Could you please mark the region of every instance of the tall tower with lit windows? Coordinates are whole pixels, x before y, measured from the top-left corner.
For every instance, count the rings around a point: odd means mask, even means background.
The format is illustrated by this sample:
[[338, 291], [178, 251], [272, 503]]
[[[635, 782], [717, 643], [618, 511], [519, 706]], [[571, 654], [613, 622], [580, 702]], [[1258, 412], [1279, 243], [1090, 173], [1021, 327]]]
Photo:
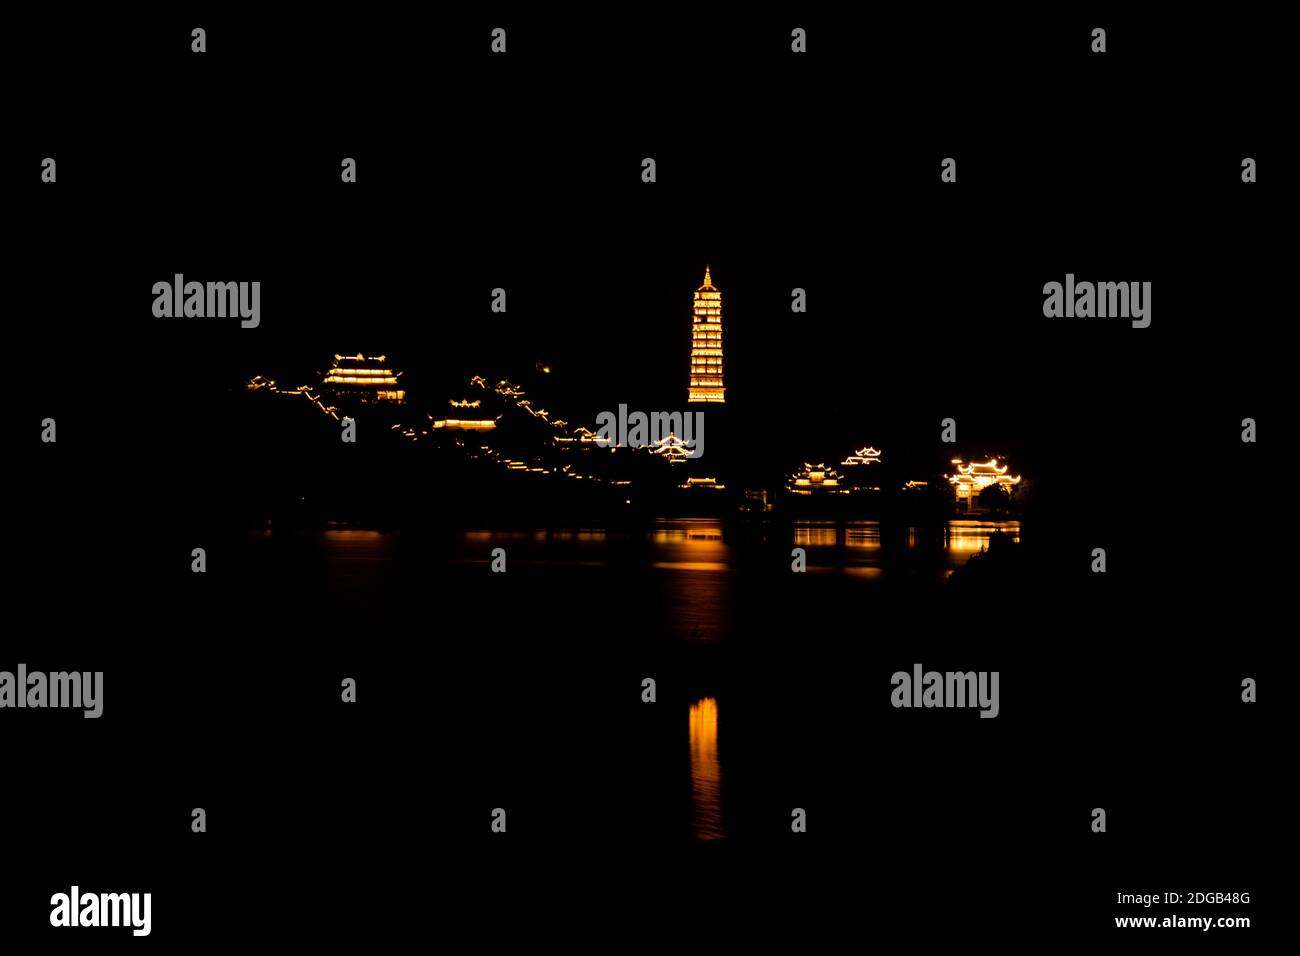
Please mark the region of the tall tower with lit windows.
[[712, 285], [709, 267], [706, 265], [703, 284], [694, 293], [688, 403], [724, 403], [722, 330], [721, 317], [721, 292]]

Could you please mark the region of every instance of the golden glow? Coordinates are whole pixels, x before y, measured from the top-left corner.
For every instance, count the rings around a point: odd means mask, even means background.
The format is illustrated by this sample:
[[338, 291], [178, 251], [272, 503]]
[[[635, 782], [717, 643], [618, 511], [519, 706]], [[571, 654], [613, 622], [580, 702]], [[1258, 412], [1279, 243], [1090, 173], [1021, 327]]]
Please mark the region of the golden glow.
[[481, 431], [494, 429], [497, 425], [494, 419], [482, 420], [442, 419], [444, 420], [431, 420], [432, 427], [436, 429]]
[[953, 520], [948, 522], [944, 530], [945, 546], [950, 553], [962, 555], [978, 552], [986, 549], [992, 535], [999, 532], [1008, 535], [1013, 542], [1020, 542], [1020, 523], [1016, 521], [992, 522], [965, 520]]
[[823, 463], [814, 464], [805, 463], [801, 471], [794, 474], [787, 483], [787, 490], [796, 494], [807, 495], [817, 491], [823, 491], [835, 493], [847, 493], [849, 489], [840, 487], [841, 476]]
[[869, 446], [861, 449], [857, 449], [854, 454], [847, 457], [841, 464], [845, 466], [852, 466], [876, 464], [880, 463], [881, 457], [881, 452], [873, 447]]
[[1006, 473], [1008, 466], [1006, 465], [998, 466], [996, 459], [991, 459], [987, 462], [966, 464], [959, 464], [957, 470], [960, 474], [967, 475], [975, 474], [982, 475], [1001, 475]]
[[721, 315], [721, 293], [712, 285], [710, 268], [706, 265], [704, 283], [694, 294], [688, 403], [725, 403], [725, 392], [723, 374]]
[[651, 454], [658, 455], [666, 459], [672, 464], [682, 463], [691, 456], [695, 443], [689, 443], [677, 437], [674, 433], [670, 431], [669, 435], [657, 442], [651, 443], [649, 450]]
[[[657, 522], [650, 538], [657, 546], [664, 559], [652, 563], [651, 568], [665, 570], [695, 572], [715, 572], [729, 570], [729, 549], [723, 538], [723, 527], [710, 519], [688, 519], [678, 520], [664, 519]], [[704, 591], [711, 594], [715, 585], [711, 583], [704, 586]], [[699, 639], [710, 640], [709, 636], [695, 636]], [[701, 593], [696, 595], [697, 599], [703, 597]]]
[[658, 543], [681, 542], [714, 542], [721, 543], [723, 538], [722, 527], [700, 519], [688, 519], [678, 522], [668, 520], [664, 521], [652, 532], [651, 539]]
[[837, 544], [837, 532], [835, 526], [823, 526], [801, 525], [794, 528], [793, 543], [798, 546], [833, 546]]
[[405, 389], [381, 389], [377, 387], [397, 385], [402, 372], [395, 372], [381, 364], [387, 361], [384, 355], [368, 357], [359, 352], [356, 356], [334, 355], [334, 364], [321, 383], [326, 386], [361, 386], [363, 390], [340, 390], [369, 399], [405, 403]]
[[881, 534], [879, 521], [858, 521], [849, 523], [845, 529], [845, 546], [850, 547], [871, 550], [881, 550]]
[[869, 579], [878, 579], [882, 577], [884, 572], [883, 568], [875, 566], [854, 566], [839, 568], [840, 572], [847, 575]]
[[689, 718], [689, 737], [693, 814], [693, 829], [695, 837], [701, 840], [714, 840], [724, 837], [721, 806], [721, 768], [718, 753], [718, 706], [715, 698], [705, 697], [690, 705]]
[[990, 486], [997, 484], [1009, 490], [1021, 481], [1021, 476], [1008, 475], [1009, 466], [997, 457], [991, 457], [985, 462], [968, 462], [963, 459], [952, 459], [952, 464], [956, 465], [955, 474], [945, 477], [953, 487], [959, 503], [965, 502], [969, 511], [981, 491]]

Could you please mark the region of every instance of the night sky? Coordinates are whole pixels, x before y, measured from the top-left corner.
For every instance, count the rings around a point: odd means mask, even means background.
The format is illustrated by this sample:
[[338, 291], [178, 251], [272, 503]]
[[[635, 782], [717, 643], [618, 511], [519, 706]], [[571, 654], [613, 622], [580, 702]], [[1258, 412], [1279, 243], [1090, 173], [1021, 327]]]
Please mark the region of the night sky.
[[[575, 423], [608, 408], [674, 409], [685, 402], [691, 297], [708, 262], [722, 292], [728, 411], [743, 435], [785, 457], [835, 457], [866, 441], [929, 461], [941, 418], [958, 417], [962, 452], [1064, 459], [1074, 455], [1144, 456], [1157, 422], [1162, 439], [1150, 465], [1203, 441], [1205, 416], [1239, 420], [1243, 409], [1278, 396], [1287, 360], [1270, 305], [1271, 282], [1241, 283], [1240, 269], [1280, 276], [1286, 267], [1268, 240], [1266, 199], [1240, 195], [1235, 172], [1241, 141], [1263, 152], [1249, 97], [1229, 102], [1186, 52], [1185, 96], [1148, 110], [1163, 67], [1118, 43], [1101, 71], [1081, 77], [1086, 48], [1067, 56], [1049, 40], [1079, 27], [1070, 16], [1018, 27], [982, 17], [965, 30], [818, 30], [835, 55], [769, 64], [763, 24], [697, 17], [689, 34], [662, 23], [627, 32], [571, 15], [520, 20], [505, 67], [464, 51], [417, 58], [423, 37], [371, 22], [346, 40], [384, 65], [351, 71], [334, 57], [340, 37], [320, 23], [236, 31], [236, 56], [208, 59], [177, 90], [158, 82], [170, 21], [133, 35], [114, 80], [135, 96], [128, 117], [110, 129], [112, 103], [95, 87], [68, 90], [62, 115], [21, 117], [67, 151], [60, 187], [29, 234], [29, 255], [19, 305], [44, 321], [18, 327], [19, 343], [51, 360], [22, 374], [33, 388], [53, 369], [69, 404], [101, 396], [104, 355], [131, 355], [131, 375], [111, 377], [111, 393], [148, 403], [163, 389], [184, 390], [185, 402], [154, 403], [149, 413], [206, 434], [223, 416], [221, 393], [256, 373], [310, 382], [336, 351], [383, 353], [416, 384], [448, 396], [472, 373], [525, 380], [539, 359], [554, 368], [538, 397]], [[1070, 272], [1082, 279], [1154, 282], [1154, 327], [1139, 334], [1119, 323], [1043, 319], [1041, 286]], [[198, 280], [261, 280], [262, 327], [152, 318], [150, 286], [179, 272]], [[1135, 27], [1134, 39], [1176, 57], [1192, 26]], [[292, 47], [297, 71], [335, 78], [324, 97], [288, 82], [274, 51]], [[79, 165], [85, 145], [113, 140], [157, 144], [153, 150], [96, 150], [93, 165]], [[1169, 155], [1134, 157], [1127, 148], [1155, 135], [1173, 139]], [[338, 189], [339, 156], [358, 159], [358, 190]], [[966, 46], [980, 39], [993, 51], [975, 83]], [[936, 183], [940, 159], [957, 156], [960, 181], [948, 190]], [[489, 312], [491, 288], [507, 289], [508, 314]], [[789, 312], [791, 288], [807, 289], [809, 312]], [[642, 157], [657, 159], [658, 183], [640, 182]], [[1228, 48], [1247, 39], [1221, 26], [1217, 41]], [[1243, 321], [1252, 327], [1248, 341], [1224, 339]], [[994, 56], [1000, 44], [1016, 47], [1015, 61]], [[1012, 39], [1041, 33], [1042, 49]], [[93, 30], [66, 40], [93, 47]], [[473, 23], [451, 13], [446, 28]], [[825, 96], [843, 86], [860, 97]]]

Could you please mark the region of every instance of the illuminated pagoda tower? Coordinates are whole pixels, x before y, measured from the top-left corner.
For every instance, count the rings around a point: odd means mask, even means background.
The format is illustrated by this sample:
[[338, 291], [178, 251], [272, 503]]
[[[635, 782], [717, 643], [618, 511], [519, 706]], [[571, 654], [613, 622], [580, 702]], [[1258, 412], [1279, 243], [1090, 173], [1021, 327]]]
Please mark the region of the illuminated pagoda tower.
[[688, 403], [724, 403], [722, 330], [721, 317], [721, 292], [712, 285], [709, 267], [706, 265], [703, 285], [694, 292], [690, 379]]

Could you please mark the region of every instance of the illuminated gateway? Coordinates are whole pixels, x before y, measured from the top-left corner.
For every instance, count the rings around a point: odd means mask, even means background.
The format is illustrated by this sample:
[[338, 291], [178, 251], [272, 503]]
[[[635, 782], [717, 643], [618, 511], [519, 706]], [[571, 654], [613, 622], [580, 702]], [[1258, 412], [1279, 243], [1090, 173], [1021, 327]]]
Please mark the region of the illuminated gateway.
[[955, 490], [958, 506], [964, 505], [967, 511], [972, 510], [980, 494], [984, 489], [994, 485], [1002, 486], [1008, 492], [1021, 481], [1021, 477], [1008, 475], [1009, 468], [1004, 459], [991, 456], [987, 462], [972, 462], [956, 457], [950, 461], [955, 467], [955, 473], [946, 477]]
[[364, 402], [390, 402], [401, 404], [405, 403], [405, 390], [397, 387], [401, 373], [395, 373], [386, 366], [386, 356], [381, 355], [370, 357], [359, 353], [353, 356], [334, 355], [332, 368], [326, 373], [322, 384], [333, 396], [341, 398], [354, 398]]
[[724, 403], [722, 331], [721, 318], [721, 292], [712, 285], [709, 267], [706, 265], [703, 284], [694, 294], [690, 379], [688, 403]]

